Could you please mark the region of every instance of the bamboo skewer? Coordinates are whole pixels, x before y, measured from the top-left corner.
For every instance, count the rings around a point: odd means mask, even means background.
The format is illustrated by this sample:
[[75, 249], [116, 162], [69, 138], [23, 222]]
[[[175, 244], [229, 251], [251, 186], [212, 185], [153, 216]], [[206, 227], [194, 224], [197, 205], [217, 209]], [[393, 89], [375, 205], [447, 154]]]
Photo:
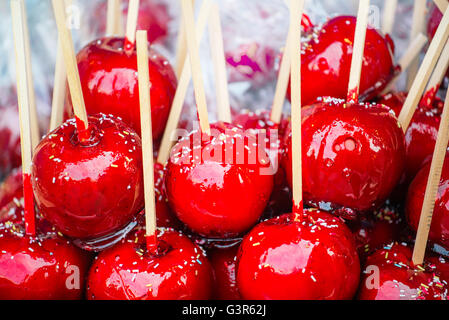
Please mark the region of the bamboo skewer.
[[23, 181], [24, 201], [24, 208], [25, 230], [26, 234], [31, 235], [35, 235], [35, 222], [34, 201], [31, 183], [32, 149], [31, 110], [31, 99], [29, 86], [32, 75], [29, 71], [32, 68], [29, 66], [30, 60], [26, 57], [29, 56], [29, 46], [27, 46], [26, 31], [24, 9], [24, 4], [22, 0], [11, 0], [12, 25], [13, 29], [17, 76], [17, 88], [19, 112], [21, 148], [22, 166]]
[[370, 5], [370, 0], [360, 0], [357, 18], [357, 22], [356, 26], [354, 39], [352, 59], [350, 72], [350, 76], [348, 88], [347, 101], [350, 102], [358, 102], [359, 98], [359, 88], [362, 69], [364, 52], [366, 35], [368, 24], [369, 9]]
[[404, 104], [398, 119], [405, 133], [409, 125], [418, 104], [421, 98], [428, 81], [441, 53], [449, 35], [449, 10], [446, 11], [426, 54], [422, 64], [421, 65]]
[[61, 45], [60, 40], [58, 40], [57, 53], [55, 69], [54, 82], [52, 100], [52, 106], [49, 131], [52, 131], [58, 127], [62, 123], [63, 119], [64, 107], [66, 91], [66, 80], [67, 78], [62, 49]]
[[282, 58], [276, 86], [275, 91], [273, 103], [271, 111], [270, 120], [274, 123], [278, 124], [281, 121], [283, 105], [284, 106], [287, 89], [290, 77], [291, 59], [291, 48], [292, 36], [289, 30], [286, 42], [286, 44]]
[[140, 113], [141, 121], [142, 154], [143, 158], [144, 185], [145, 205], [146, 232], [147, 246], [147, 250], [152, 253], [157, 253], [156, 217], [155, 200], [154, 177], [153, 149], [151, 115], [150, 85], [148, 55], [148, 44], [147, 31], [138, 30], [136, 35], [137, 45], [138, 76], [139, 84]]
[[[186, 32], [185, 34], [184, 21], [182, 15], [180, 19], [181, 20], [178, 33], [177, 44], [176, 49], [177, 47], [176, 57], [175, 72], [178, 79], [180, 79], [187, 53]], [[195, 4], [195, 0], [192, 0], [192, 6], [193, 8]]]
[[434, 72], [433, 72], [426, 89], [425, 93], [432, 91], [436, 94], [436, 93], [440, 86], [446, 74], [449, 67], [449, 39], [448, 39], [435, 68]]
[[[176, 92], [171, 108], [170, 113], [162, 139], [158, 155], [157, 162], [161, 164], [165, 164], [169, 157], [170, 151], [173, 145], [172, 136], [178, 125], [179, 120], [192, 73], [188, 61], [189, 57], [186, 56]], [[197, 39], [201, 41], [209, 14], [211, 6], [211, 0], [203, 0], [198, 16], [198, 20], [195, 28]]]
[[394, 26], [396, 12], [397, 8], [398, 0], [384, 0], [385, 6], [383, 14], [383, 19], [382, 32], [385, 34], [391, 34]]
[[[52, 100], [52, 105], [49, 131], [52, 131], [58, 127], [63, 121], [64, 108], [66, 93], [66, 88], [67, 75], [64, 63], [64, 58], [62, 48], [61, 41], [58, 37], [57, 52], [53, 89]], [[65, 0], [66, 8], [72, 4], [72, 0]]]
[[433, 1], [435, 4], [439, 9], [442, 13], [444, 13], [448, 7], [449, 5], [448, 1], [446, 0], [433, 0]]
[[291, 81], [292, 91], [291, 95], [292, 129], [292, 162], [293, 196], [293, 212], [296, 220], [300, 220], [302, 216], [303, 210], [302, 183], [302, 159], [301, 136], [301, 24], [300, 24], [304, 6], [304, 0], [290, 0], [290, 29], [289, 31], [291, 43], [289, 47], [291, 60]]
[[129, 0], [129, 4], [128, 11], [126, 26], [125, 45], [125, 51], [129, 51], [134, 49], [135, 43], [136, 32], [137, 24], [139, 9], [139, 0]]
[[75, 52], [71, 33], [66, 26], [65, 6], [63, 1], [56, 0], [52, 0], [55, 16], [55, 17], [64, 58], [70, 92], [74, 111], [77, 122], [77, 127], [78, 135], [80, 140], [88, 139], [90, 135], [88, 128], [89, 127], [85, 104], [83, 96], [81, 84]]
[[218, 5], [215, 2], [212, 6], [211, 13], [209, 19], [209, 38], [211, 49], [211, 55], [213, 60], [215, 79], [215, 83], [217, 99], [218, 115], [218, 120], [221, 121], [231, 123], [231, 112], [228, 89], [225, 55], [223, 45], [223, 39], [221, 26], [221, 22]]
[[204, 82], [202, 73], [197, 39], [194, 28], [194, 17], [192, 5], [190, 0], [181, 0], [183, 17], [186, 31], [187, 45], [192, 72], [192, 76], [199, 120], [202, 133], [210, 135], [210, 125], [208, 119], [208, 115]]
[[409, 46], [404, 54], [399, 61], [399, 65], [401, 69], [401, 73], [395, 76], [390, 82], [387, 87], [383, 90], [382, 94], [386, 94], [391, 91], [394, 86], [401, 75], [404, 72], [408, 69], [414, 59], [419, 56], [420, 53], [424, 47], [427, 42], [427, 38], [424, 34], [420, 33], [413, 41]]
[[33, 79], [32, 74], [32, 68], [31, 49], [29, 31], [27, 20], [26, 6], [25, 2], [22, 2], [22, 11], [24, 21], [23, 23], [25, 40], [27, 65], [27, 72], [29, 76], [27, 77], [30, 102], [31, 131], [32, 133], [31, 140], [32, 138], [32, 152], [33, 152], [40, 140], [40, 132], [37, 112], [35, 92]]
[[[419, 33], [425, 33], [425, 20], [426, 4], [426, 0], [414, 0], [414, 8], [412, 21], [412, 25], [410, 37], [411, 40], [416, 38]], [[410, 89], [417, 74], [419, 66], [419, 56], [412, 61], [412, 62], [408, 70], [407, 79], [407, 88]]]
[[121, 0], [108, 0], [107, 7], [107, 12], [106, 35], [109, 36], [121, 36], [122, 22]]
[[420, 265], [423, 263], [433, 214], [438, 192], [440, 180], [445, 158], [447, 148], [449, 140], [449, 89], [446, 96], [445, 103], [440, 125], [432, 161], [427, 184], [419, 223], [414, 248], [412, 260], [415, 265]]

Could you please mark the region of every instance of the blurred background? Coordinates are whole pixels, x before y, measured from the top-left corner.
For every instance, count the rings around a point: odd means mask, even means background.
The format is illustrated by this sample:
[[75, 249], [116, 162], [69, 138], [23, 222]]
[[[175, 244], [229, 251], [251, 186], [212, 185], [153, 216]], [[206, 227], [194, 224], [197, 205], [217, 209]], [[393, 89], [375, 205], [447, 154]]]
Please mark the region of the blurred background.
[[[275, 85], [277, 57], [285, 42], [288, 26], [288, 8], [283, 0], [219, 0], [224, 36], [224, 45], [228, 62], [228, 77], [233, 108], [268, 108], [271, 103]], [[56, 53], [57, 33], [50, 0], [26, 0], [28, 21], [31, 37], [33, 74], [41, 122], [45, 122], [50, 113], [50, 106]], [[179, 0], [141, 0], [141, 10], [139, 20], [139, 26], [150, 30], [152, 45], [173, 63], [175, 59], [175, 51], [180, 12]], [[70, 9], [73, 19], [73, 35], [77, 51], [91, 41], [103, 36], [106, 22], [106, 0], [74, 0]], [[0, 0], [0, 107], [15, 103], [15, 67], [9, 1]], [[322, 23], [331, 16], [342, 14], [356, 15], [357, 0], [315, 0], [306, 2], [306, 12], [314, 24]], [[413, 4], [413, 0], [400, 0], [393, 37], [396, 45], [396, 55], [400, 57], [408, 42]], [[201, 45], [202, 64], [208, 96], [214, 97], [212, 62], [209, 56], [207, 37], [205, 35]], [[258, 65], [232, 68], [241, 61], [242, 54], [250, 49], [258, 56]], [[375, 27], [379, 27], [384, 0], [372, 0], [372, 22]], [[209, 99], [211, 115], [214, 119], [214, 99]], [[191, 104], [193, 97], [191, 89], [186, 102]], [[124, 0], [122, 3], [124, 16], [128, 1]], [[196, 4], [197, 10], [202, 1], [198, 0]]]

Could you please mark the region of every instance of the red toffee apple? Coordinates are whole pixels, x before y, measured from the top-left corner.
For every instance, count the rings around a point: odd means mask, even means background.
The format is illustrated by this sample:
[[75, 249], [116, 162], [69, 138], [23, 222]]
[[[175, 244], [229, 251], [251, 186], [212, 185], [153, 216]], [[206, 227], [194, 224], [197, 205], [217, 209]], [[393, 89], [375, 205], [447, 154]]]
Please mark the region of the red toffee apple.
[[389, 203], [380, 209], [366, 214], [366, 216], [359, 217], [359, 219], [355, 221], [347, 221], [348, 225], [353, 233], [355, 238], [357, 250], [362, 261], [365, 261], [368, 256], [381, 247], [387, 244], [400, 239], [401, 235], [401, 230], [404, 226], [404, 222], [399, 212], [399, 208]]
[[[84, 98], [88, 114], [94, 115], [99, 113], [110, 114], [120, 118], [140, 135], [140, 109], [138, 89], [137, 56], [135, 48], [130, 52], [124, 51], [124, 38], [105, 38], [90, 43], [79, 52], [77, 56], [78, 65]], [[169, 62], [162, 56], [152, 49], [149, 50], [149, 71], [151, 86], [151, 108], [153, 139], [158, 140], [164, 131], [177, 85], [176, 76]]]
[[440, 277], [440, 273], [436, 265], [425, 261], [422, 266], [414, 266], [412, 262], [412, 249], [404, 243], [392, 243], [377, 251], [368, 257], [362, 279], [358, 294], [358, 299], [363, 300], [447, 300], [448, 296], [448, 283]]
[[189, 229], [205, 237], [214, 238], [230, 238], [238, 235], [246, 231], [256, 224], [267, 204], [273, 188], [273, 174], [268, 157], [265, 150], [264, 142], [258, 144], [257, 137], [229, 124], [223, 124], [220, 129], [217, 125], [213, 126], [211, 136], [194, 131], [188, 136], [180, 140], [173, 149], [167, 166], [166, 187], [170, 205], [180, 220], [186, 224]]
[[[372, 104], [348, 104], [341, 100], [327, 98], [315, 104], [302, 109], [302, 134], [303, 186], [305, 203], [315, 206], [327, 211], [337, 210], [336, 214], [340, 214], [348, 218], [354, 218], [358, 212], [373, 210], [382, 205], [397, 184], [403, 172], [405, 161], [405, 151], [404, 134], [395, 116], [387, 106]], [[287, 178], [291, 186], [292, 153], [291, 148], [291, 132], [288, 131], [285, 138], [285, 156], [283, 160], [283, 166], [287, 174]]]
[[[439, 185], [438, 194], [435, 205], [429, 237], [430, 240], [449, 250], [449, 167], [448, 156], [446, 156]], [[409, 224], [415, 232], [418, 228], [424, 197], [429, 175], [431, 163], [429, 162], [419, 171], [409, 188], [406, 203], [406, 214]]]
[[16, 105], [11, 105], [0, 109], [0, 150], [2, 150], [0, 157], [0, 179], [3, 174], [8, 174], [10, 170], [19, 167], [21, 163], [20, 136], [19, 119], [18, 109]]
[[245, 130], [253, 130], [255, 135], [265, 130], [267, 140], [266, 147], [269, 153], [274, 168], [277, 169], [274, 178], [274, 188], [269, 202], [265, 211], [264, 218], [270, 218], [280, 214], [287, 213], [291, 210], [292, 204], [290, 191], [286, 179], [284, 170], [280, 166], [280, 161], [283, 155], [282, 140], [289, 123], [289, 118], [282, 117], [280, 124], [273, 123], [270, 118], [271, 114], [270, 110], [259, 110], [255, 111], [243, 110], [233, 116], [233, 123], [241, 127]]
[[82, 299], [84, 295], [85, 276], [88, 270], [91, 259], [89, 254], [78, 249], [66, 239], [54, 232], [38, 233], [37, 237], [24, 234], [23, 224], [9, 223], [0, 224], [0, 299], [15, 300], [47, 300], [51, 299], [58, 300], [69, 300]]
[[[348, 16], [338, 16], [327, 21], [321, 28], [317, 28], [308, 41], [303, 42], [303, 49], [301, 62], [302, 90], [302, 101], [304, 106], [315, 102], [318, 97], [331, 96], [337, 98], [346, 98], [348, 87], [352, 56], [353, 44], [356, 22], [356, 17]], [[397, 69], [394, 65], [394, 46], [391, 38], [382, 36], [376, 29], [370, 27], [367, 29], [360, 88], [360, 94], [362, 98], [372, 98], [382, 91], [393, 77]], [[290, 96], [290, 85], [287, 94]]]
[[154, 164], [154, 176], [155, 194], [156, 200], [155, 204], [156, 208], [157, 226], [159, 227], [172, 228], [178, 230], [182, 229], [182, 224], [177, 218], [174, 212], [170, 208], [166, 194], [165, 186], [165, 182], [166, 168], [160, 164], [155, 161]]
[[87, 141], [79, 142], [75, 119], [69, 120], [45, 137], [38, 146], [33, 157], [32, 176], [33, 187], [37, 206], [42, 215], [57, 227], [61, 232], [70, 237], [82, 239], [94, 239], [116, 232], [128, 224], [142, 210], [144, 202], [141, 145], [140, 139], [136, 133], [120, 120], [111, 116], [99, 115], [89, 117], [89, 128], [91, 135]]
[[[415, 112], [405, 136], [406, 150], [405, 178], [407, 182], [411, 182], [425, 162], [433, 153], [436, 141], [444, 104], [445, 103], [435, 96], [430, 105], [423, 99]], [[385, 105], [391, 108], [398, 117], [407, 96], [406, 93], [400, 92], [398, 93], [390, 93], [380, 98], [377, 102]]]
[[230, 246], [221, 248], [217, 247], [214, 248], [208, 252], [208, 256], [213, 269], [215, 283], [213, 287], [213, 298], [219, 300], [240, 300], [241, 298], [237, 288], [236, 277], [236, 267], [237, 255], [240, 243], [240, 241]]
[[340, 219], [324, 212], [312, 209], [306, 210], [301, 217], [301, 221], [294, 220], [292, 214], [288, 214], [260, 223], [250, 233], [246, 235], [240, 247], [237, 263], [237, 284], [242, 298], [251, 300], [268, 299], [282, 300], [286, 299], [299, 300], [333, 300], [352, 299], [357, 289], [360, 275], [360, 265], [353, 237], [350, 231]]
[[117, 245], [100, 253], [96, 258], [90, 270], [87, 285], [87, 298], [91, 300], [205, 300], [211, 297], [212, 273], [211, 267], [201, 248], [195, 245], [185, 236], [171, 229], [158, 229], [158, 254], [147, 253], [144, 230], [140, 230]]

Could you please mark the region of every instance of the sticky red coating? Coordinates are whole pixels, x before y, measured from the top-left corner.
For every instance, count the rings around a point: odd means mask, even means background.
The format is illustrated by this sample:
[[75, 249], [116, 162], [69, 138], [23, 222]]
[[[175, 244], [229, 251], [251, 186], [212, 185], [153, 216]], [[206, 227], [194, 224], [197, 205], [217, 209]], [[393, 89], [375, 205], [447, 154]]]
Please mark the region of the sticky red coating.
[[[431, 227], [429, 235], [430, 240], [441, 245], [449, 250], [449, 167], [448, 156], [446, 156], [445, 163], [443, 167], [442, 175], [440, 180], [437, 198], [435, 204], [435, 208], [433, 214]], [[431, 162], [428, 162], [419, 172], [411, 184], [408, 191], [406, 203], [406, 214], [408, 223], [415, 232], [418, 228], [420, 217], [430, 170]]]
[[111, 116], [99, 115], [89, 117], [89, 126], [92, 134], [90, 140], [82, 144], [77, 140], [75, 120], [69, 120], [46, 136], [39, 144], [33, 157], [32, 180], [37, 207], [43, 216], [56, 226], [61, 232], [70, 237], [84, 239], [92, 239], [113, 233], [128, 224], [144, 207], [141, 142], [139, 136], [131, 129], [121, 121]]
[[185, 236], [171, 229], [158, 230], [159, 253], [156, 257], [146, 253], [145, 236], [142, 229], [117, 245], [101, 253], [95, 260], [89, 272], [87, 284], [87, 299], [92, 300], [205, 300], [211, 298], [212, 272], [211, 267], [202, 249], [195, 245]]
[[[91, 42], [80, 51], [77, 56], [78, 66], [87, 113], [93, 115], [100, 113], [111, 114], [120, 118], [140, 135], [140, 107], [138, 89], [137, 56], [135, 48], [129, 52], [124, 51], [124, 38], [109, 37]], [[150, 93], [151, 97], [151, 111], [153, 140], [159, 140], [164, 130], [173, 100], [177, 85], [177, 81], [173, 69], [167, 60], [153, 49], [149, 49], [149, 73], [151, 85]]]
[[[322, 27], [317, 27], [314, 31], [302, 45], [301, 70], [302, 102], [304, 106], [315, 102], [318, 97], [331, 96], [337, 98], [345, 99], [347, 95], [353, 47], [353, 43], [356, 23], [356, 17], [350, 16], [338, 16], [329, 20]], [[360, 96], [367, 99], [378, 95], [393, 77], [397, 68], [394, 64], [394, 46], [391, 38], [382, 36], [376, 29], [369, 27], [367, 30], [361, 79], [359, 88]], [[288, 97], [290, 97], [290, 84], [288, 90]]]
[[203, 236], [213, 238], [229, 238], [240, 234], [246, 231], [256, 224], [267, 204], [273, 188], [273, 173], [270, 167], [270, 162], [265, 150], [264, 142], [259, 146], [256, 136], [244, 133], [242, 129], [228, 124], [219, 124], [211, 128], [216, 130], [210, 137], [195, 131], [185, 138], [181, 139], [173, 149], [167, 166], [166, 187], [170, 205], [180, 220], [186, 224], [188, 228]]
[[352, 299], [357, 289], [360, 273], [360, 264], [353, 237], [350, 231], [340, 219], [322, 211], [312, 210], [306, 210], [301, 221], [294, 221], [290, 213], [261, 223], [246, 235], [240, 247], [237, 264], [237, 282], [240, 293], [243, 299], [308, 300], [331, 300]]
[[[404, 134], [395, 116], [387, 106], [372, 104], [346, 104], [343, 100], [326, 99], [322, 101], [302, 109], [302, 163], [304, 199], [305, 203], [327, 211], [338, 210], [337, 214], [341, 214], [349, 218], [354, 218], [358, 212], [366, 211], [375, 209], [382, 205], [399, 181], [405, 165], [405, 149]], [[291, 130], [286, 132], [285, 145], [285, 155], [282, 164], [287, 174], [287, 179], [291, 185], [292, 154], [291, 149]]]
[[363, 300], [446, 300], [448, 292], [447, 282], [441, 277], [437, 265], [430, 263], [426, 261], [423, 266], [414, 266], [411, 261], [412, 255], [412, 249], [404, 243], [392, 243], [377, 251], [368, 257], [363, 274], [358, 294], [358, 299]]

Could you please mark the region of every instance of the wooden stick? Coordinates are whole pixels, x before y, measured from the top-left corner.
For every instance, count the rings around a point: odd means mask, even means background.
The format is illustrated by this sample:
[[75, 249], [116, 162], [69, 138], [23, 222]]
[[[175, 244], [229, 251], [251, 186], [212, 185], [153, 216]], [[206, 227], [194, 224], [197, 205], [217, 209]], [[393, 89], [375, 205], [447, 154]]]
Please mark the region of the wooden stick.
[[289, 33], [291, 36], [290, 54], [291, 60], [291, 89], [292, 137], [292, 166], [293, 188], [293, 212], [297, 220], [301, 219], [303, 211], [302, 184], [302, 165], [301, 130], [301, 21], [304, 5], [304, 0], [290, 0], [290, 28]]
[[120, 26], [122, 22], [121, 19], [122, 15], [121, 6], [121, 0], [108, 0], [107, 5], [107, 14], [106, 35], [109, 36], [119, 36], [121, 27]]
[[448, 1], [446, 0], [434, 0], [435, 5], [439, 8], [439, 10], [443, 13], [445, 12], [449, 5]]
[[278, 78], [275, 90], [274, 98], [271, 111], [270, 120], [274, 123], [279, 124], [281, 120], [283, 108], [287, 91], [288, 84], [290, 79], [291, 59], [291, 52], [292, 40], [293, 42], [292, 36], [289, 31], [287, 38], [281, 62], [279, 71]]
[[32, 74], [32, 66], [31, 49], [29, 31], [27, 20], [26, 5], [22, 0], [22, 6], [24, 21], [25, 43], [26, 48], [27, 70], [29, 77], [27, 77], [28, 81], [28, 86], [30, 102], [31, 131], [32, 133], [31, 137], [32, 141], [32, 153], [40, 141], [40, 133], [36, 102], [34, 84]]
[[387, 34], [391, 34], [394, 26], [396, 12], [397, 8], [398, 0], [385, 0], [384, 3], [383, 22], [382, 31], [385, 35]]
[[[414, 0], [414, 9], [412, 21], [412, 25], [410, 37], [411, 41], [416, 38], [419, 33], [425, 33], [425, 21], [426, 17], [425, 13], [427, 9], [426, 8], [426, 0]], [[412, 62], [408, 70], [407, 79], [407, 88], [410, 89], [417, 74], [419, 65], [419, 57], [416, 57]]]
[[210, 135], [210, 127], [208, 119], [208, 114], [204, 84], [201, 66], [197, 39], [194, 28], [194, 17], [192, 5], [190, 0], [181, 0], [182, 7], [182, 11], [186, 33], [187, 45], [192, 72], [192, 76], [197, 107], [201, 131], [205, 134]]
[[[178, 33], [177, 44], [176, 49], [177, 47], [176, 57], [175, 72], [178, 79], [180, 79], [181, 74], [183, 69], [185, 60], [187, 53], [186, 32], [185, 34], [184, 21], [181, 15], [180, 21], [181, 20]], [[192, 0], [192, 7], [194, 7], [195, 1], [196, 0]]]
[[[61, 41], [58, 36], [57, 53], [53, 88], [52, 103], [52, 107], [51, 114], [49, 131], [52, 131], [62, 124], [63, 120], [64, 111], [65, 105], [66, 88], [67, 75], [65, 67]], [[65, 0], [66, 8], [72, 4], [72, 0]]]
[[446, 74], [449, 67], [449, 40], [447, 40], [447, 41], [432, 75], [425, 91], [426, 93], [432, 90], [436, 92], [440, 86]]
[[65, 65], [67, 72], [67, 77], [74, 111], [77, 122], [77, 126], [78, 136], [80, 140], [84, 140], [90, 138], [90, 133], [88, 129], [88, 121], [85, 104], [83, 96], [76, 57], [71, 33], [67, 27], [66, 23], [65, 6], [64, 2], [59, 0], [52, 0], [57, 27], [63, 53]]
[[129, 51], [134, 49], [136, 32], [138, 18], [139, 10], [139, 0], [129, 0], [128, 12], [127, 19], [126, 27], [125, 46], [125, 50]]
[[35, 235], [35, 221], [34, 202], [30, 177], [32, 161], [32, 143], [31, 118], [30, 114], [31, 110], [31, 101], [29, 85], [29, 79], [32, 75], [28, 71], [32, 69], [28, 65], [30, 61], [27, 58], [27, 45], [24, 10], [24, 4], [22, 0], [11, 0], [11, 7], [15, 52], [17, 76], [17, 86], [20, 126], [21, 149], [24, 199], [24, 208], [25, 230], [27, 235]]
[[386, 94], [390, 92], [403, 72], [407, 70], [414, 59], [418, 57], [428, 40], [424, 34], [420, 33], [413, 41], [409, 46], [399, 61], [399, 65], [401, 69], [399, 74], [394, 77], [383, 91], [382, 94]]
[[398, 119], [405, 133], [409, 125], [417, 106], [418, 105], [430, 77], [449, 35], [449, 10], [446, 11], [427, 52], [419, 69], [416, 77], [408, 94]]
[[61, 42], [58, 38], [57, 53], [54, 80], [52, 102], [52, 106], [49, 131], [53, 131], [55, 129], [60, 126], [63, 120], [65, 98], [66, 92], [66, 81], [67, 77], [62, 50]]
[[360, 80], [363, 62], [366, 34], [368, 23], [369, 14], [370, 0], [360, 0], [354, 39], [353, 48], [352, 60], [351, 65], [347, 99], [347, 102], [358, 101], [359, 89]]
[[143, 158], [144, 185], [145, 207], [146, 228], [147, 250], [152, 253], [157, 253], [156, 217], [154, 179], [153, 147], [152, 136], [151, 112], [150, 89], [150, 85], [148, 55], [148, 44], [147, 31], [139, 30], [136, 35], [137, 45], [138, 78], [139, 84], [140, 113], [141, 121], [142, 154]]
[[[178, 84], [174, 99], [171, 108], [170, 113], [161, 143], [158, 155], [157, 162], [164, 165], [169, 159], [170, 151], [173, 145], [174, 141], [172, 141], [172, 134], [177, 128], [185, 98], [191, 77], [191, 69], [188, 63], [189, 56], [187, 56], [184, 61], [181, 75]], [[198, 16], [198, 20], [196, 26], [196, 31], [197, 39], [201, 41], [209, 14], [211, 6], [211, 0], [203, 0]]]
[[428, 237], [431, 225], [434, 208], [437, 197], [441, 175], [442, 171], [449, 139], [449, 89], [446, 98], [438, 134], [430, 170], [419, 223], [413, 254], [412, 260], [415, 265], [419, 265], [423, 264], [427, 243]]
[[209, 19], [209, 39], [211, 48], [211, 52], [214, 68], [218, 113], [218, 120], [223, 122], [232, 123], [228, 89], [226, 65], [223, 44], [223, 39], [219, 9], [218, 4], [214, 3], [212, 6], [211, 13]]

